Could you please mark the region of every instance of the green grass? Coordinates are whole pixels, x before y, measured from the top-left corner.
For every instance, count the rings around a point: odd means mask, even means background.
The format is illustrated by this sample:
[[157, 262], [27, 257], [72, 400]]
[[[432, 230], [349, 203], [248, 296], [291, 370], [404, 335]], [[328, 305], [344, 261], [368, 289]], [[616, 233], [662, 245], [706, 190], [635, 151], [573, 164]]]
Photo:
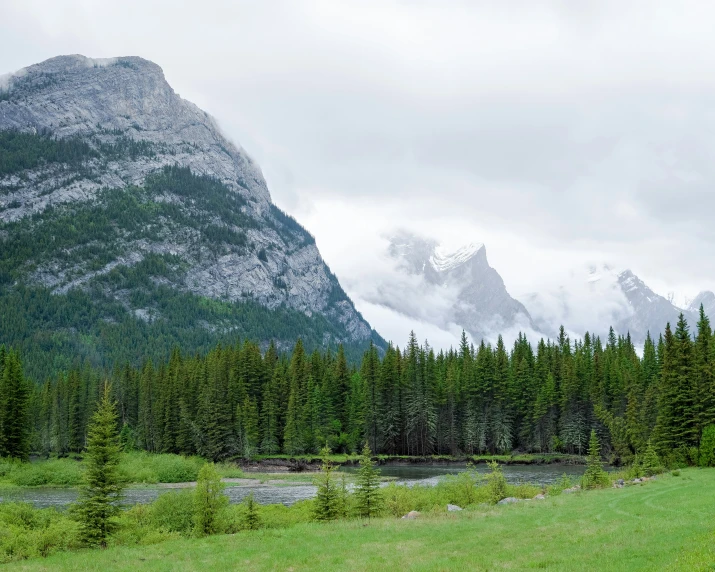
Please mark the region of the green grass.
[[480, 507], [458, 513], [434, 513], [412, 521], [386, 517], [368, 522], [356, 520], [327, 524], [300, 523], [288, 528], [245, 532], [196, 540], [171, 540], [150, 546], [118, 547], [100, 551], [64, 552], [49, 557], [8, 564], [6, 570], [151, 570], [293, 570], [493, 570], [497, 569], [602, 570], [712, 570], [715, 562], [715, 470], [686, 469], [677, 478], [669, 474], [643, 485], [555, 496], [543, 501], [530, 501], [508, 506]]
[[[200, 457], [169, 454], [153, 454], [142, 452], [129, 452], [122, 455], [120, 471], [128, 484], [144, 484], [175, 483], [195, 481], [201, 467], [206, 461]], [[82, 483], [84, 464], [80, 458], [63, 458], [34, 461], [29, 463], [20, 463], [0, 459], [0, 487], [77, 486]], [[241, 468], [229, 463], [218, 463], [217, 468], [222, 477], [240, 478], [245, 476]]]

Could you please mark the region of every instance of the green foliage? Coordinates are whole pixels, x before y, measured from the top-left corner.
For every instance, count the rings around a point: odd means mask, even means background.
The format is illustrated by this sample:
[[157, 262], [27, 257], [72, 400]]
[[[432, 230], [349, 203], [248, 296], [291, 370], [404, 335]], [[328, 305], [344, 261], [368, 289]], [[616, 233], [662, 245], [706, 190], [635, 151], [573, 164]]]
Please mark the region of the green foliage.
[[48, 134], [33, 134], [10, 130], [0, 130], [0, 177], [19, 172], [28, 169], [32, 169], [42, 164], [53, 163], [63, 163], [77, 168], [83, 161], [99, 156], [86, 142], [78, 138], [54, 139]]
[[152, 528], [179, 533], [185, 536], [190, 536], [194, 530], [195, 502], [195, 492], [189, 488], [184, 490], [173, 491], [162, 494], [148, 507], [149, 513], [148, 517]]
[[715, 425], [710, 425], [704, 428], [701, 439], [698, 460], [698, 465], [702, 467], [715, 467]]
[[83, 465], [75, 459], [65, 458], [63, 459], [53, 459], [28, 463], [23, 463], [7, 461], [0, 461], [0, 481], [23, 487], [44, 486], [76, 486], [83, 483]]
[[228, 499], [223, 493], [224, 486], [219, 473], [213, 463], [206, 463], [199, 472], [196, 489], [194, 493], [194, 531], [197, 536], [206, 536], [220, 532], [224, 524], [224, 511], [228, 503]]
[[354, 493], [356, 510], [358, 516], [369, 519], [377, 516], [381, 513], [383, 506], [383, 498], [380, 489], [380, 470], [375, 468], [375, 464], [372, 458], [372, 452], [367, 443], [365, 443], [360, 460], [360, 469], [358, 470]]
[[116, 526], [115, 518], [119, 513], [120, 509], [117, 503], [120, 498], [123, 487], [119, 471], [120, 455], [120, 447], [117, 428], [117, 414], [115, 404], [112, 400], [109, 386], [105, 385], [101, 401], [91, 420], [88, 431], [87, 458], [84, 478], [85, 484], [80, 492], [80, 497], [75, 510], [81, 525], [82, 539], [88, 544], [106, 546], [108, 536]]
[[641, 466], [645, 476], [651, 476], [659, 474], [663, 472], [664, 468], [653, 445], [649, 439], [647, 444], [647, 448], [642, 460]]
[[30, 389], [23, 375], [19, 356], [14, 352], [6, 353], [4, 346], [0, 346], [0, 456], [21, 460], [27, 460], [29, 453], [30, 444], [29, 440], [30, 426], [28, 415], [28, 408], [30, 396]]
[[600, 444], [596, 432], [592, 428], [589, 444], [587, 464], [587, 468], [582, 480], [582, 486], [585, 489], [600, 488], [610, 485], [610, 479], [608, 475], [603, 469], [600, 452]]
[[559, 481], [553, 483], [547, 487], [547, 493], [552, 496], [560, 495], [564, 490], [572, 488], [574, 484], [571, 478], [567, 475], [563, 474]]
[[486, 486], [488, 493], [489, 502], [495, 504], [508, 496], [508, 485], [505, 477], [501, 469], [496, 461], [492, 461], [487, 464], [491, 470], [486, 476]]
[[328, 521], [337, 519], [340, 515], [340, 489], [334, 475], [335, 467], [329, 460], [330, 450], [326, 445], [321, 452], [323, 459], [320, 475], [315, 478], [314, 483], [317, 488], [316, 496], [313, 500], [313, 518], [318, 521]]
[[258, 513], [258, 507], [255, 501], [253, 493], [251, 493], [244, 499], [243, 504], [244, 511], [242, 521], [242, 528], [249, 530], [256, 530], [262, 527], [261, 519]]
[[79, 525], [65, 514], [53, 509], [35, 509], [30, 504], [3, 502], [0, 506], [0, 563], [37, 557], [46, 557], [55, 552], [76, 549], [81, 545]]

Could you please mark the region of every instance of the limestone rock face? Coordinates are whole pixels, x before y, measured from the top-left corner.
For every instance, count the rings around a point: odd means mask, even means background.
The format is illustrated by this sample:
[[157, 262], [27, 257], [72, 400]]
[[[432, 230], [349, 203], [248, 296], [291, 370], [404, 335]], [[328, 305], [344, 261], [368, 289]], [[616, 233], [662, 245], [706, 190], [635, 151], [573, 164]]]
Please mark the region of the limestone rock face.
[[[333, 327], [335, 341], [367, 341], [373, 334], [323, 260], [310, 233], [274, 206], [260, 169], [244, 150], [225, 138], [212, 117], [174, 92], [159, 66], [138, 56], [96, 60], [78, 55], [56, 57], [0, 79], [0, 131], [10, 130], [62, 141], [81, 142], [85, 146], [82, 160], [71, 164], [45, 157], [24, 169], [0, 174], [0, 241], [10, 238], [22, 226], [46, 224], [55, 215], [70, 219], [81, 211], [112, 203], [127, 189], [136, 189], [143, 214], [152, 213], [138, 233], [118, 226], [115, 233], [94, 246], [107, 251], [98, 264], [78, 256], [60, 256], [48, 249], [25, 262], [24, 283], [45, 285], [58, 295], [82, 287], [120, 267], [134, 267], [152, 254], [176, 258], [177, 275], [157, 281], [195, 295], [230, 302], [251, 300], [272, 309], [281, 306], [300, 311], [307, 316], [324, 316]], [[172, 170], [178, 167], [212, 190], [211, 198], [201, 189], [183, 188]], [[139, 317], [152, 315], [152, 308], [130, 308]], [[130, 306], [126, 293], [114, 292], [113, 296]], [[162, 185], [146, 183], [165, 173]]]

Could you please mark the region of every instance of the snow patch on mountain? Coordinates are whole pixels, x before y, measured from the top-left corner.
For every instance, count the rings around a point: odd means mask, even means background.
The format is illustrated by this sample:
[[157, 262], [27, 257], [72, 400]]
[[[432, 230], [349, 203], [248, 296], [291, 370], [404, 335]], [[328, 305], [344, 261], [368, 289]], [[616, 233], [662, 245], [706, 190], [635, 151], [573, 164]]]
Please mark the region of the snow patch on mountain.
[[473, 242], [461, 247], [457, 250], [452, 252], [441, 246], [436, 247], [434, 253], [430, 256], [429, 261], [432, 267], [438, 272], [447, 272], [455, 268], [464, 264], [477, 254], [480, 249], [484, 248], [484, 244]]

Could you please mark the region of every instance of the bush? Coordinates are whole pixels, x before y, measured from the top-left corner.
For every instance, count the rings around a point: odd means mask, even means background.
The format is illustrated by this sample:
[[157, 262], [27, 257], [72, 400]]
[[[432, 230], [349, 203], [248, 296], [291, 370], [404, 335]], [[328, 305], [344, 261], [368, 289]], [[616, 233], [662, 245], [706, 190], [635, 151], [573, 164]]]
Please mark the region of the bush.
[[495, 504], [508, 496], [508, 485], [501, 469], [496, 461], [492, 461], [488, 463], [491, 471], [486, 477], [487, 483], [487, 488], [489, 496], [489, 502]]
[[194, 526], [194, 491], [190, 489], [179, 490], [161, 494], [149, 507], [149, 511], [148, 520], [152, 527], [170, 532], [175, 532], [187, 536], [191, 534]]
[[563, 474], [560, 480], [548, 486], [547, 487], [547, 493], [552, 496], [560, 495], [565, 489], [573, 488], [574, 484], [571, 478], [567, 475]]
[[151, 454], [144, 452], [131, 452], [123, 454], [120, 466], [120, 471], [128, 482], [152, 484], [157, 483], [172, 483], [196, 481], [199, 472], [205, 461], [199, 457], [195, 457], [169, 454]]
[[26, 463], [7, 461], [0, 462], [0, 475], [6, 481], [18, 486], [32, 487], [37, 486], [75, 486], [81, 484], [83, 471], [82, 464], [74, 460], [65, 458], [66, 459], [55, 459]]
[[42, 556], [47, 556], [55, 552], [77, 548], [80, 546], [79, 525], [65, 514], [53, 509], [36, 509], [26, 503], [0, 503], [0, 562], [4, 562]]
[[698, 465], [701, 467], [715, 467], [715, 425], [710, 425], [704, 428], [700, 444], [698, 460]]
[[193, 520], [195, 535], [204, 536], [218, 533], [222, 531], [226, 524], [225, 508], [228, 504], [228, 499], [223, 493], [224, 486], [221, 482], [220, 477], [213, 463], [207, 463], [201, 469], [199, 473], [193, 499]]
[[468, 463], [467, 470], [456, 475], [449, 475], [437, 484], [447, 490], [450, 499], [448, 504], [455, 504], [461, 507], [465, 507], [476, 504], [479, 502], [484, 502], [484, 492], [479, 490], [478, 486], [484, 482], [484, 477], [476, 471], [475, 465]]

